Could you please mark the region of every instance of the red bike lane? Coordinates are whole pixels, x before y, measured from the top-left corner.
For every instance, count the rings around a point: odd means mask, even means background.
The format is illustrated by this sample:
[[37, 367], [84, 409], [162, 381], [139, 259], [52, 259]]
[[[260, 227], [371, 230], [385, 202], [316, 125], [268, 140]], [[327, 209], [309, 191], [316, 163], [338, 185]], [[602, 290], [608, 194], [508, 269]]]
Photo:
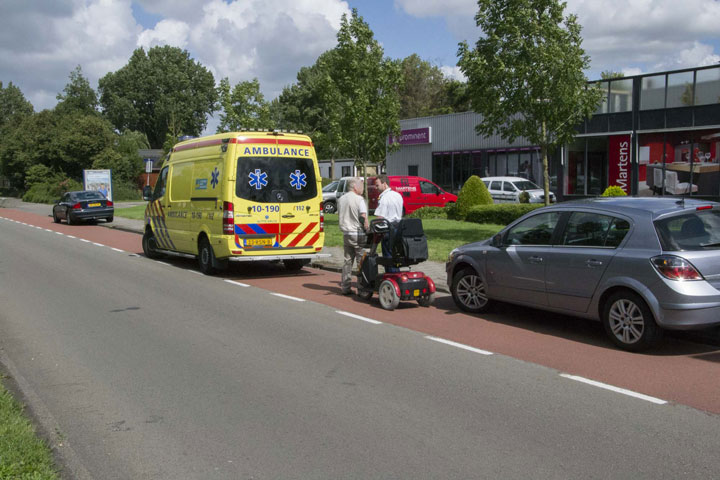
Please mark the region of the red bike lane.
[[[340, 274], [313, 268], [306, 268], [299, 272], [286, 272], [280, 265], [253, 264], [233, 264], [231, 269], [220, 276], [224, 279], [236, 281], [273, 292], [323, 304], [337, 310], [416, 331], [420, 333], [555, 369], [560, 373], [570, 374], [720, 415], [720, 348], [667, 337], [658, 348], [642, 354], [620, 351], [611, 345], [599, 323], [510, 305], [500, 305], [491, 313], [479, 317], [459, 312], [448, 295], [439, 295], [432, 307], [421, 307], [415, 302], [401, 302], [400, 307], [393, 312], [382, 310], [375, 294], [368, 303], [355, 296], [340, 295]], [[121, 250], [142, 255], [141, 235], [93, 225], [77, 225], [55, 224], [50, 217], [9, 209], [0, 209], [0, 216]], [[168, 258], [167, 262], [182, 269], [196, 269], [195, 263], [189, 260]]]

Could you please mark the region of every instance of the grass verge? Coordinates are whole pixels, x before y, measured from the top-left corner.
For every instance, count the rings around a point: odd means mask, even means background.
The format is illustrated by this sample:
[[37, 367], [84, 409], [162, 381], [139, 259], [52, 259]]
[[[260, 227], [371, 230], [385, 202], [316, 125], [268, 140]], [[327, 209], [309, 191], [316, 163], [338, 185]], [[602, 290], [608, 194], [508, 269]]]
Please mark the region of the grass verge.
[[0, 383], [0, 479], [45, 480], [55, 480], [59, 478], [54, 468], [50, 449], [36, 434], [32, 425], [24, 415], [22, 406], [16, 402], [7, 390]]

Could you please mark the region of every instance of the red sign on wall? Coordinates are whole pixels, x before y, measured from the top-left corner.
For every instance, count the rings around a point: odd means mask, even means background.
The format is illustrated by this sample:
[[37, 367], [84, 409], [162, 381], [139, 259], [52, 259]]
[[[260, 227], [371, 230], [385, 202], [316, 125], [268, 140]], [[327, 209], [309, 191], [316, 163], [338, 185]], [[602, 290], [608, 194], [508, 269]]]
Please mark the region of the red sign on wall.
[[631, 138], [629, 135], [617, 135], [609, 137], [609, 186], [615, 185], [620, 187], [624, 190], [626, 194], [630, 194], [631, 188], [631, 167], [630, 160]]

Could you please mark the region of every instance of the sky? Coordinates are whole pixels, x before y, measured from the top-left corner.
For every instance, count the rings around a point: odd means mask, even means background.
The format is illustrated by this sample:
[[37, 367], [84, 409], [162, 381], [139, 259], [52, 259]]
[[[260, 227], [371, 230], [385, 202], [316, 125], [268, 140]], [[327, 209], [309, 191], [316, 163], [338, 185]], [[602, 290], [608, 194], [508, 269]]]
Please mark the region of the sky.
[[[17, 85], [37, 111], [55, 106], [57, 96], [68, 82], [71, 71], [78, 65], [96, 90], [99, 78], [126, 65], [134, 49], [168, 44], [188, 50], [193, 58], [211, 71], [217, 82], [227, 76], [232, 84], [258, 77], [265, 99], [274, 99], [286, 86], [295, 82], [298, 69], [313, 64], [320, 54], [335, 47], [341, 16], [355, 8], [369, 25], [388, 57], [402, 59], [414, 53], [442, 69], [446, 75], [462, 79], [462, 74], [456, 66], [458, 43], [465, 40], [472, 45], [482, 33], [475, 24], [476, 0], [40, 0], [0, 0], [0, 83]], [[566, 14], [576, 14], [582, 27], [583, 47], [591, 59], [591, 67], [585, 73], [589, 80], [599, 79], [602, 71], [622, 72], [631, 75], [720, 63], [720, 0], [567, 0]]]

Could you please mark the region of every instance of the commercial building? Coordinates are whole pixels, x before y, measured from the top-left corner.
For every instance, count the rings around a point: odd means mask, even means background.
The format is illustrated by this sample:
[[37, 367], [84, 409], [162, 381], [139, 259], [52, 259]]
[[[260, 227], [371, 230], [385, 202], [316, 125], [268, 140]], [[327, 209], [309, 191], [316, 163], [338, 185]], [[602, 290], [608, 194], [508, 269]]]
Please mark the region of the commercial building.
[[[575, 140], [554, 152], [549, 161], [550, 187], [560, 200], [599, 195], [610, 185], [618, 185], [631, 195], [687, 195], [720, 200], [720, 65], [716, 65], [590, 82], [599, 86], [606, 95], [593, 116], [578, 127]], [[386, 157], [386, 168], [389, 175], [419, 175], [430, 179], [445, 189], [457, 192], [469, 175], [488, 176], [512, 175], [524, 177], [542, 184], [540, 149], [522, 137], [510, 144], [498, 136], [487, 137], [476, 135], [475, 126], [483, 120], [477, 113], [465, 113], [401, 120], [402, 136], [393, 140], [401, 144], [400, 148]]]

